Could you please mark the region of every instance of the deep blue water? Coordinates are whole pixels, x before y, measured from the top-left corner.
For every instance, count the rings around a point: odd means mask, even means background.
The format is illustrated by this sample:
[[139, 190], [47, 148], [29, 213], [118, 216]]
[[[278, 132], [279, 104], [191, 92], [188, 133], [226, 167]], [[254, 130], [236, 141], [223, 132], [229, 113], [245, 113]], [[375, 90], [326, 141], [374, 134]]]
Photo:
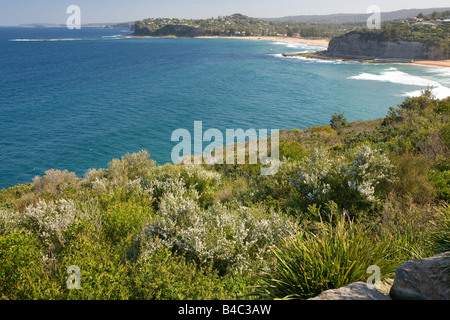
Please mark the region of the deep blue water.
[[[70, 30], [62, 28], [0, 28], [0, 188], [31, 181], [34, 176], [41, 175], [50, 168], [73, 171], [81, 176], [90, 168], [106, 167], [111, 159], [145, 148], [159, 164], [171, 162], [171, 152], [176, 143], [170, 141], [174, 129], [183, 128], [193, 133], [193, 121], [202, 121], [204, 130], [215, 127], [225, 133], [225, 129], [292, 129], [327, 124], [331, 114], [341, 110], [348, 120], [368, 120], [385, 116], [389, 108], [402, 102], [407, 94], [416, 94], [431, 84], [437, 89], [436, 94], [443, 96], [449, 95], [450, 75], [445, 69], [406, 65], [374, 65], [349, 62], [312, 60], [281, 57], [282, 52], [315, 51], [324, 47], [309, 44], [233, 39], [143, 39], [117, 38], [117, 34], [127, 34], [127, 30], [116, 30], [93, 28]], [[28, 41], [34, 39], [66, 39], [59, 41]]]

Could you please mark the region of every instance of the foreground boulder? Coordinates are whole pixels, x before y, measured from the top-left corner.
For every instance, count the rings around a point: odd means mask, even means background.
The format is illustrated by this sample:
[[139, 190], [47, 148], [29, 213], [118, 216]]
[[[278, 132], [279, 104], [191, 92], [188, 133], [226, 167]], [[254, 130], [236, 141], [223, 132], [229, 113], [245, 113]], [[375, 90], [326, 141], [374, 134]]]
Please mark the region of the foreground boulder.
[[447, 252], [430, 258], [419, 260], [410, 260], [403, 264], [397, 268], [394, 283], [390, 291], [390, 295], [392, 299], [401, 300], [450, 300], [450, 252]]
[[388, 297], [374, 288], [370, 288], [366, 283], [362, 282], [356, 282], [344, 287], [337, 289], [328, 290], [323, 292], [318, 296], [308, 300], [392, 300]]

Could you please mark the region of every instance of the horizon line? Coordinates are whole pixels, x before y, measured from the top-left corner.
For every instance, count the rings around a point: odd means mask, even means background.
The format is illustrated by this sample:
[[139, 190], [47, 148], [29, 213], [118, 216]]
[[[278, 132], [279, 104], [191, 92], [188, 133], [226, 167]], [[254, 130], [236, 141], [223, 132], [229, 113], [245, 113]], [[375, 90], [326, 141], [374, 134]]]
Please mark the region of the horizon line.
[[[231, 15], [235, 14], [241, 14], [250, 17], [263, 20], [266, 19], [280, 19], [292, 17], [301, 17], [310, 16], [317, 17], [322, 16], [345, 15], [370, 15], [370, 13], [363, 12], [357, 13], [349, 13], [343, 12], [324, 14], [304, 14], [292, 15], [273, 17], [255, 17], [237, 12], [232, 14], [226, 15], [219, 15], [213, 18], [232, 16]], [[60, 26], [64, 26], [66, 23], [56, 23], [36, 22], [31, 23], [23, 23], [16, 25], [0, 25], [0, 27], [16, 27], [37, 25]], [[400, 11], [404, 11], [437, 9], [450, 9], [450, 7], [426, 7], [424, 8], [419, 8], [401, 9], [390, 11], [382, 11], [381, 14], [386, 13], [391, 13]], [[103, 25], [111, 24], [134, 23], [137, 21], [140, 21], [147, 18], [137, 19], [129, 21], [115, 22], [86, 22], [81, 25], [98, 24], [105, 24]], [[189, 20], [200, 20], [211, 19], [211, 17], [207, 18], [193, 18], [171, 17], [164, 17], [152, 17], [155, 18], [182, 19]]]

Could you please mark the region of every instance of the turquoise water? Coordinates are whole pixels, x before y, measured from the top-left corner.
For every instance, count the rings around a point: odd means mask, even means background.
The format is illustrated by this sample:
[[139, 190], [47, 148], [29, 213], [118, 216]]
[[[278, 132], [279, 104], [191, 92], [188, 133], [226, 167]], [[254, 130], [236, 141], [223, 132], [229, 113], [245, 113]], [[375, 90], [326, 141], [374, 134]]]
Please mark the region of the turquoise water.
[[[297, 58], [282, 58], [281, 52], [317, 51], [325, 47], [310, 44], [234, 39], [137, 39], [116, 37], [129, 31], [88, 28], [78, 30], [69, 30], [62, 28], [0, 28], [0, 188], [31, 181], [34, 176], [41, 175], [50, 168], [73, 171], [81, 176], [90, 168], [106, 167], [108, 162], [127, 153], [146, 149], [159, 164], [171, 162], [171, 152], [176, 143], [171, 141], [171, 134], [176, 129], [183, 128], [193, 132], [194, 121], [202, 121], [204, 130], [215, 127], [223, 132], [227, 129], [292, 129], [327, 124], [331, 114], [339, 110], [343, 112], [348, 120], [368, 120], [385, 116], [389, 108], [402, 102], [407, 95], [414, 95], [433, 84], [438, 96], [449, 96], [450, 73], [441, 68], [391, 64], [375, 65], [348, 62], [312, 60]], [[62, 39], [58, 41], [39, 41], [45, 39]]]

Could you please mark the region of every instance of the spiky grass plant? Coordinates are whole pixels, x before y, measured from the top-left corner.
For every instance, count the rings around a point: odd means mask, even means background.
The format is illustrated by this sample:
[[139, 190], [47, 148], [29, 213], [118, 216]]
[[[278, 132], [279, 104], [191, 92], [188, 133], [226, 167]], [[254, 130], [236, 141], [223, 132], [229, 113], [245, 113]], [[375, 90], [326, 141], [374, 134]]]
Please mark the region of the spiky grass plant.
[[367, 268], [372, 265], [378, 266], [382, 272], [382, 277], [392, 272], [396, 266], [395, 249], [389, 238], [379, 239], [373, 238], [367, 229], [343, 216], [330, 218], [330, 222], [321, 222], [318, 231], [314, 233], [307, 231], [299, 231], [290, 237], [284, 239], [282, 245], [274, 249], [274, 266], [271, 272], [264, 275], [262, 283], [259, 287], [258, 293], [270, 299], [306, 299], [317, 295], [326, 290], [337, 288], [359, 281], [366, 281], [371, 276], [367, 272]]

